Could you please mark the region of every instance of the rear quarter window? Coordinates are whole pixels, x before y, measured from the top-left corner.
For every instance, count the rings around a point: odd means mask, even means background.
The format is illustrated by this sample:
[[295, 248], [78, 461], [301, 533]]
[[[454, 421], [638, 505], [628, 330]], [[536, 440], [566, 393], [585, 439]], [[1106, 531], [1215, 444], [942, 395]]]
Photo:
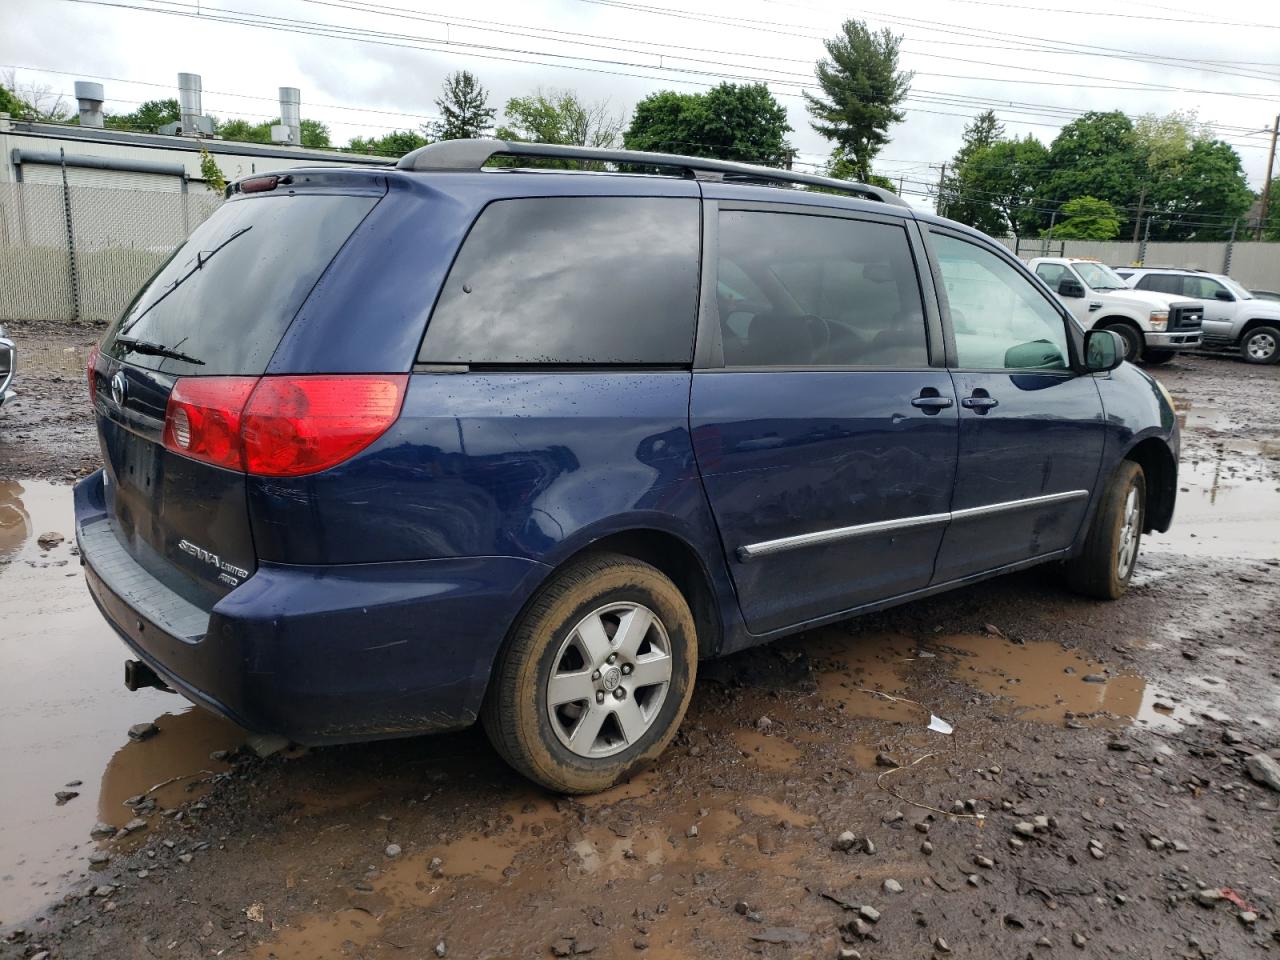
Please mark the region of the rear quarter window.
[[484, 365], [682, 365], [691, 362], [699, 276], [700, 218], [697, 200], [690, 198], [557, 197], [497, 200], [485, 208], [467, 237], [448, 276], [426, 331], [418, 362]]
[[[331, 260], [376, 203], [377, 196], [301, 195], [258, 196], [225, 203], [186, 240], [130, 304], [105, 339], [107, 352], [136, 365], [183, 375], [262, 375], [293, 317]], [[125, 348], [129, 340], [165, 348], [188, 359], [152, 355]]]

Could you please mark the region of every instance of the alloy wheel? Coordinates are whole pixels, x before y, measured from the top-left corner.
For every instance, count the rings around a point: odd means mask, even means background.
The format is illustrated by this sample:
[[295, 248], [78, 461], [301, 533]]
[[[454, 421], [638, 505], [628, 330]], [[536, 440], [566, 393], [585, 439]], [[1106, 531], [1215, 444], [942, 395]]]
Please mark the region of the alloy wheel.
[[1256, 361], [1267, 361], [1275, 354], [1278, 345], [1275, 337], [1267, 331], [1260, 331], [1249, 336], [1246, 342], [1245, 348], [1248, 355]]
[[1132, 570], [1136, 557], [1141, 522], [1138, 490], [1135, 486], [1130, 488], [1125, 502], [1119, 544], [1117, 549], [1116, 570], [1117, 577], [1121, 580], [1125, 580]]
[[665, 701], [672, 674], [672, 652], [669, 637], [659, 618], [649, 608], [634, 602], [616, 602], [590, 612], [569, 632], [554, 658], [545, 694], [550, 723], [560, 743], [577, 755], [590, 758], [609, 757], [638, 742], [652, 726]]

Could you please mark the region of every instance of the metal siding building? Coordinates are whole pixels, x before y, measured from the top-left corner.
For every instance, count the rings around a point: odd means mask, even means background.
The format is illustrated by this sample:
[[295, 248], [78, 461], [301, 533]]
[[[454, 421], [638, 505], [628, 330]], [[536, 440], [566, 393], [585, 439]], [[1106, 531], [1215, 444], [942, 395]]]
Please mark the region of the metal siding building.
[[[204, 186], [200, 166], [202, 148], [212, 155], [227, 180], [294, 167], [325, 165], [389, 165], [386, 159], [295, 146], [244, 143], [204, 137], [169, 136], [63, 124], [15, 121], [0, 113], [0, 182], [63, 183], [61, 164], [47, 162], [53, 156], [66, 156], [68, 185], [181, 192], [191, 182]], [[142, 168], [163, 166], [173, 172], [155, 172]]]

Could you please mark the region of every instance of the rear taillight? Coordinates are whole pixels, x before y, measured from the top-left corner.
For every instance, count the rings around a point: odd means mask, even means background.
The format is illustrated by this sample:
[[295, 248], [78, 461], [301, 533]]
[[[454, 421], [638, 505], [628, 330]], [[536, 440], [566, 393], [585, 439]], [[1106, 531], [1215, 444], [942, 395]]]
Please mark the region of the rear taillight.
[[258, 378], [236, 377], [198, 377], [178, 379], [170, 394], [167, 406], [163, 441], [166, 448], [181, 455], [229, 469], [243, 470], [241, 434], [242, 410], [258, 382]]
[[407, 383], [407, 375], [391, 376], [264, 377], [253, 394], [244, 415], [243, 430], [246, 472], [266, 476], [294, 476], [322, 471], [349, 458], [381, 436], [398, 418]]
[[256, 475], [282, 477], [303, 475], [323, 471], [353, 456], [381, 436], [398, 418], [408, 381], [407, 375], [352, 375], [254, 378], [236, 377], [203, 377], [178, 379], [169, 400], [164, 435], [164, 445], [175, 453]]
[[86, 372], [91, 406], [96, 404], [97, 381], [96, 377], [97, 373], [96, 368], [99, 355], [99, 347], [96, 343], [92, 348], [88, 359]]

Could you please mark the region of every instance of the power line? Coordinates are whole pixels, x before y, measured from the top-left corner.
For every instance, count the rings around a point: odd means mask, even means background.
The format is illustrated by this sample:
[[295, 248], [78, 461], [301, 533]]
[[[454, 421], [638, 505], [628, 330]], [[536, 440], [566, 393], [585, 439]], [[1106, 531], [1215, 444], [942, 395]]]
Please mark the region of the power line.
[[[423, 46], [442, 42], [430, 38], [270, 16], [170, 1], [169, 6], [183, 8], [177, 10], [105, 0], [68, 0], [72, 2], [115, 7], [174, 16], [192, 17], [268, 29], [331, 37], [392, 46], [407, 46], [411, 49], [440, 50], [438, 46]], [[807, 75], [773, 71], [782, 76], [772, 77], [741, 73], [734, 74], [683, 67], [664, 66], [657, 69], [694, 76], [764, 83], [803, 90], [806, 83], [787, 79], [783, 76], [804, 77], [808, 81]], [[446, 47], [459, 46], [474, 50], [490, 50], [530, 57], [546, 57], [644, 69], [650, 65], [631, 62], [444, 40]], [[1040, 115], [1062, 118], [1064, 108], [1042, 105], [1010, 106], [1000, 100], [970, 97], [968, 103], [1035, 114], [1029, 107], [1041, 106]], [[474, 52], [470, 55], [520, 63], [539, 63], [567, 68], [614, 74], [619, 72], [566, 64], [550, 64], [537, 60], [517, 60]], [[913, 95], [917, 102], [958, 105], [954, 100], [930, 100], [926, 95], [931, 91], [919, 91]], [[1049, 128], [1058, 124], [1009, 120]], [[941, 111], [921, 110], [917, 112], [962, 116]], [[1238, 133], [1246, 129], [1221, 127], [1224, 132]], [[616, 0], [584, 0], [590, 2], [613, 4]], [[383, 38], [416, 41], [410, 45]], [[650, 80], [662, 78], [624, 73]], [[782, 92], [785, 97], [800, 94]], [[638, 7], [637, 3], [624, 5], [628, 7]], [[644, 8], [662, 11], [667, 8]], [[694, 82], [702, 87], [710, 84]]]
[[[1205, 67], [1201, 61], [1191, 64], [1174, 59], [1153, 59], [1147, 52], [1060, 41], [1046, 41], [1041, 38], [984, 29], [967, 28], [957, 24], [941, 23], [868, 10], [864, 11], [868, 16], [922, 30], [969, 37], [992, 38], [1006, 38], [1032, 42], [1019, 44], [1029, 52], [1069, 53], [1068, 48], [1076, 48], [1076, 52], [1086, 52], [1111, 59], [1136, 59], [1173, 68], [1257, 79], [1275, 79], [1276, 74], [1230, 71]], [[809, 32], [797, 32], [793, 24], [728, 15], [697, 13], [621, 0], [580, 0], [586, 3], [715, 24], [760, 32], [764, 28], [777, 35], [811, 39], [823, 37], [812, 27], [805, 28]], [[775, 0], [763, 0], [770, 3], [810, 10], [818, 9], [808, 5]], [[992, 66], [987, 62], [931, 54], [917, 53], [922, 56], [931, 56]], [[1079, 75], [1094, 79], [1111, 79], [1087, 75]], [[1040, 71], [1058, 73], [1062, 71]]]
[[1237, 27], [1253, 29], [1280, 29], [1280, 25], [1275, 24], [1228, 21], [1217, 19], [1183, 19], [1110, 11], [1097, 11], [1085, 10], [1074, 7], [1068, 10], [1062, 7], [1045, 7], [1029, 6], [1018, 3], [999, 2], [999, 0], [951, 0], [957, 3], [966, 3], [980, 6], [1016, 9], [1022, 11], [1064, 14], [1074, 17], [1081, 16], [1095, 16], [1142, 20], [1146, 21], [1157, 20], [1162, 22]]

